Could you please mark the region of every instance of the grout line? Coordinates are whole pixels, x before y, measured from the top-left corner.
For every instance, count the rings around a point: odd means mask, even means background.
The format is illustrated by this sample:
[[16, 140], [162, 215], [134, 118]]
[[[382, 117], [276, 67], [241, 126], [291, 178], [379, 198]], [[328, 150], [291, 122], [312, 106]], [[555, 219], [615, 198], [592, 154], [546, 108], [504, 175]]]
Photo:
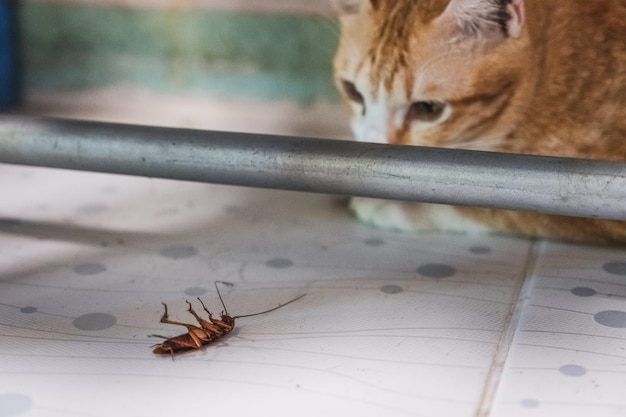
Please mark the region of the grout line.
[[497, 346], [490, 369], [489, 369], [484, 388], [477, 408], [474, 417], [487, 417], [491, 416], [499, 388], [500, 388], [503, 375], [522, 315], [524, 309], [529, 299], [535, 283], [534, 278], [538, 259], [541, 248], [545, 243], [543, 240], [538, 242], [533, 242], [528, 252], [526, 265], [524, 273], [516, 292], [516, 300], [511, 306], [506, 319], [507, 321]]

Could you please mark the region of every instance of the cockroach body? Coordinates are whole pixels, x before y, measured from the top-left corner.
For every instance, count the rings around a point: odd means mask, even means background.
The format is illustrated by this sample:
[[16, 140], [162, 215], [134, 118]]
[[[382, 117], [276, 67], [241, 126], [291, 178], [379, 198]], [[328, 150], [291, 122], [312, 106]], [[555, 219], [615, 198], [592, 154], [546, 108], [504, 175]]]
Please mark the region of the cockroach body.
[[204, 310], [208, 315], [208, 321], [200, 317], [194, 310], [190, 302], [186, 301], [189, 307], [188, 312], [193, 315], [200, 327], [190, 324], [169, 320], [167, 304], [163, 303], [164, 308], [164, 312], [160, 320], [161, 323], [183, 326], [187, 328], [187, 333], [169, 338], [165, 336], [157, 335], [150, 335], [153, 337], [157, 337], [165, 339], [165, 341], [154, 346], [153, 353], [158, 355], [165, 354], [172, 355], [198, 349], [228, 334], [234, 329], [236, 319], [244, 317], [249, 317], [267, 313], [274, 311], [298, 300], [304, 296], [304, 294], [287, 302], [265, 311], [246, 315], [235, 316], [233, 317], [229, 315], [222, 299], [221, 294], [217, 285], [219, 283], [226, 285], [232, 286], [232, 283], [221, 281], [216, 281], [215, 286], [220, 300], [224, 309], [220, 315], [220, 319], [214, 318], [212, 314], [206, 307], [200, 298], [197, 298]]
[[164, 309], [164, 313], [160, 321], [162, 323], [185, 326], [189, 332], [170, 338], [158, 335], [151, 335], [154, 337], [160, 337], [166, 339], [163, 343], [155, 345], [153, 353], [158, 354], [173, 354], [198, 349], [207, 344], [217, 339], [226, 335], [232, 331], [235, 325], [235, 318], [232, 317], [225, 313], [221, 313], [221, 319], [215, 319], [198, 297], [198, 299], [209, 316], [209, 321], [202, 319], [193, 309], [191, 303], [187, 301], [189, 307], [188, 312], [192, 314], [196, 319], [200, 327], [190, 324], [169, 320], [167, 305], [163, 303]]

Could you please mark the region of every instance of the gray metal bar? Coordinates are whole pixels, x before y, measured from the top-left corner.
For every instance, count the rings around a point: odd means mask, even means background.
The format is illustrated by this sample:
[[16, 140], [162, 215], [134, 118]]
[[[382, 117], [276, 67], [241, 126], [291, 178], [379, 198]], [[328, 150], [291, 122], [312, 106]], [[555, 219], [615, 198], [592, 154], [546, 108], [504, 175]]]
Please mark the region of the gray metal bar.
[[302, 138], [205, 131], [9, 116], [0, 118], [0, 162], [7, 163], [134, 175], [213, 183], [438, 203], [536, 211], [558, 214], [626, 220], [626, 164], [569, 159], [430, 148], [408, 147]]

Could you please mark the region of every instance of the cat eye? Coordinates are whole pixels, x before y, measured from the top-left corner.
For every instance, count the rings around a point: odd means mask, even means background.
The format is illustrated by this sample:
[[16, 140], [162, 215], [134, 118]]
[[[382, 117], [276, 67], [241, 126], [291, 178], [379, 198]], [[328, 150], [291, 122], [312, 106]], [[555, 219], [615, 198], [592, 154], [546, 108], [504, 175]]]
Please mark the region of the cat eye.
[[446, 107], [445, 103], [430, 101], [420, 101], [412, 103], [406, 115], [406, 120], [409, 122], [416, 121], [433, 122], [439, 119], [443, 114]]
[[348, 99], [360, 105], [364, 105], [364, 98], [362, 94], [358, 90], [354, 83], [344, 80], [343, 79], [341, 83], [344, 91]]

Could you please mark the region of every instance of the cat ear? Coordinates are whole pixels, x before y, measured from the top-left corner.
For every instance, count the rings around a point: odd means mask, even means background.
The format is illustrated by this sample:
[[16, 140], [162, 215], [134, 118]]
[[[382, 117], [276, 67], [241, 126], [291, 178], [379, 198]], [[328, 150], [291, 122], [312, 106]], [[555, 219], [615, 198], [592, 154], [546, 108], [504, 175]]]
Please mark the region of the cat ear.
[[471, 35], [477, 35], [481, 33], [489, 32], [493, 33], [493, 29], [497, 28], [508, 37], [516, 38], [520, 36], [525, 20], [524, 0], [451, 0], [446, 9], [440, 18], [453, 21], [464, 34]]
[[519, 37], [521, 35], [522, 29], [525, 23], [525, 9], [524, 0], [511, 0], [507, 6], [508, 19], [507, 22], [507, 28], [509, 36], [515, 38]]
[[331, 1], [340, 14], [357, 14], [364, 10], [368, 2], [370, 5], [374, 10], [378, 9], [379, 4], [380, 0], [331, 0]]

